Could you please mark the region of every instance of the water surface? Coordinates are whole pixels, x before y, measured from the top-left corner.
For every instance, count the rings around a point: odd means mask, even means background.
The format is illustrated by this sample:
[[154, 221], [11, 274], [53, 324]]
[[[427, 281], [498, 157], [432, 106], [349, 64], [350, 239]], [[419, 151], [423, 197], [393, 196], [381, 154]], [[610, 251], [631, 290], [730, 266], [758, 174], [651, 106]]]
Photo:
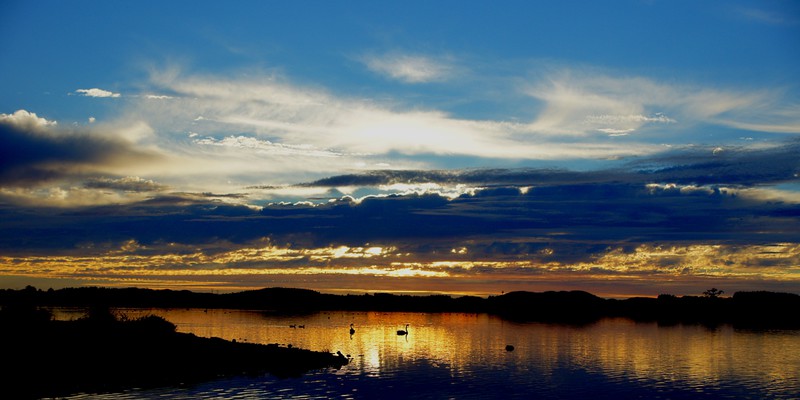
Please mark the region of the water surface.
[[[307, 315], [274, 315], [256, 311], [199, 309], [148, 310], [120, 310], [132, 317], [147, 314], [160, 315], [176, 324], [179, 330], [203, 336], [258, 343], [277, 343], [320, 351], [341, 352], [351, 357], [351, 363], [339, 370], [313, 371], [300, 378], [278, 379], [268, 376], [225, 379], [189, 387], [126, 391], [92, 398], [352, 398], [575, 398], [612, 399], [628, 398], [673, 399], [678, 398], [783, 399], [800, 398], [800, 331], [744, 331], [725, 326], [710, 328], [697, 325], [658, 326], [654, 323], [637, 323], [622, 319], [606, 319], [584, 326], [512, 322], [484, 314], [434, 313], [324, 312]], [[58, 318], [69, 318], [75, 315], [62, 310]], [[408, 336], [396, 335], [408, 323]], [[355, 327], [355, 334], [349, 334], [350, 323]], [[513, 352], [505, 350], [508, 344], [515, 346]]]

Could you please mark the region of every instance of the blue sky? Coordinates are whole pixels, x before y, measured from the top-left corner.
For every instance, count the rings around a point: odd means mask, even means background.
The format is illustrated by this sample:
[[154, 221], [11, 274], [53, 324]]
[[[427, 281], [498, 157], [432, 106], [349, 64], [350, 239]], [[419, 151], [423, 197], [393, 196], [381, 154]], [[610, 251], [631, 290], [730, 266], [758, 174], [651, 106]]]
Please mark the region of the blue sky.
[[[273, 254], [312, 245], [293, 268], [322, 276], [317, 287], [366, 290], [382, 281], [385, 288], [398, 290], [400, 280], [384, 283], [383, 276], [439, 278], [428, 290], [486, 293], [512, 281], [542, 288], [541, 271], [553, 267], [552, 284], [591, 289], [603, 279], [618, 285], [601, 289], [610, 294], [647, 292], [630, 277], [572, 276], [608, 259], [648, 259], [651, 265], [681, 264], [693, 271], [679, 290], [694, 291], [715, 277], [764, 281], [767, 288], [798, 287], [799, 237], [788, 228], [797, 222], [800, 116], [800, 5], [792, 1], [655, 1], [466, 3], [462, 2], [190, 2], [8, 1], [0, 5], [0, 122], [4, 162], [0, 162], [0, 205], [8, 217], [0, 229], [15, 238], [0, 242], [0, 254], [8, 254], [1, 275], [18, 284], [27, 278], [114, 284], [127, 280], [144, 286], [177, 285], [236, 288], [294, 281], [295, 275], [262, 272], [284, 262]], [[80, 252], [109, 273], [48, 275], [29, 257]], [[378, 208], [394, 223], [406, 220], [441, 235], [431, 247], [348, 218], [367, 218]], [[189, 254], [202, 271], [230, 256], [244, 264], [224, 274], [239, 277], [219, 282], [220, 271], [206, 276], [189, 267], [179, 278], [150, 274], [177, 268], [157, 261]], [[734, 255], [725, 265], [759, 265], [758, 273], [721, 268], [710, 272], [689, 263], [698, 254]], [[135, 266], [112, 263], [114, 251], [162, 256], [141, 262], [146, 271], [128, 276], [119, 271]], [[483, 260], [486, 286], [466, 287], [474, 267], [442, 271], [443, 262], [469, 262]], [[379, 255], [388, 259], [359, 280], [343, 283], [356, 269], [348, 262]], [[226, 222], [224, 235], [193, 226], [188, 216]], [[444, 221], [485, 228], [485, 235], [427, 227]], [[690, 221], [714, 210], [713, 204], [726, 209], [702, 232]], [[194, 231], [182, 238], [178, 232], [150, 235], [164, 220]], [[58, 245], [39, 224], [51, 220], [53, 232], [72, 231], [75, 237]], [[538, 273], [508, 272], [513, 262], [528, 262]], [[266, 261], [243, 260], [245, 249], [261, 249]], [[575, 208], [576, 214], [557, 223], [558, 205]], [[345, 226], [321, 221], [349, 221], [367, 235], [351, 235]], [[502, 219], [475, 221], [474, 208]], [[510, 204], [545, 215], [508, 213]], [[677, 270], [649, 270], [662, 282]], [[605, 240], [598, 233], [604, 223], [617, 227]], [[285, 212], [307, 222], [284, 226]], [[123, 234], [85, 228], [89, 221]], [[288, 281], [259, 281], [253, 276], [280, 276]], [[511, 226], [504, 219], [513, 216], [527, 222]], [[111, 211], [121, 220], [95, 219]], [[406, 253], [418, 263], [392, 259]], [[599, 206], [607, 215], [592, 222]], [[782, 261], [765, 261], [777, 252]], [[537, 193], [548, 206], [531, 199]], [[432, 257], [444, 252], [454, 259]]]

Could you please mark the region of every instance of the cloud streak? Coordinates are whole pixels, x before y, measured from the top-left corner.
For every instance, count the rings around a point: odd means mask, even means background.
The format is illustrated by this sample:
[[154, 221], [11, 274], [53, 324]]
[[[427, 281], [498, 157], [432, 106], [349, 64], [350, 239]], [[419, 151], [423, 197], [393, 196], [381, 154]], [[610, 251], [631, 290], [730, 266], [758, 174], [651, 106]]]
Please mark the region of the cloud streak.
[[[198, 145], [256, 150], [275, 155], [310, 149], [308, 155], [342, 155], [324, 169], [336, 171], [367, 163], [367, 157], [407, 168], [413, 158], [435, 161], [457, 156], [499, 160], [614, 159], [660, 153], [666, 143], [695, 140], [700, 127], [747, 129], [767, 133], [800, 133], [800, 119], [784, 105], [778, 93], [716, 90], [701, 87], [670, 85], [639, 77], [618, 77], [591, 71], [557, 70], [540, 79], [530, 79], [523, 92], [542, 105], [512, 120], [470, 120], [456, 117], [443, 110], [344, 96], [315, 87], [303, 87], [274, 74], [238, 79], [183, 74], [178, 70], [154, 71], [151, 81], [154, 91], [172, 93], [172, 98], [163, 102], [141, 101], [135, 114], [149, 116], [152, 125], [161, 130], [192, 132]], [[303, 163], [293, 163], [299, 172], [303, 170]], [[735, 137], [722, 138], [726, 143], [739, 138]], [[291, 167], [283, 160], [281, 168]]]
[[86, 188], [97, 189], [106, 189], [117, 190], [125, 192], [157, 192], [166, 190], [167, 186], [157, 183], [152, 180], [149, 180], [133, 176], [124, 177], [116, 179], [108, 178], [92, 178], [87, 180], [84, 185]]
[[142, 103], [140, 114], [151, 115], [164, 123], [163, 129], [190, 131], [207, 137], [230, 131], [227, 136], [241, 136], [233, 132], [249, 131], [279, 146], [305, 146], [353, 155], [388, 155], [410, 156], [424, 154], [435, 156], [461, 155], [503, 159], [603, 158], [652, 153], [660, 146], [643, 143], [576, 143], [542, 135], [534, 125], [516, 122], [460, 119], [438, 110], [414, 110], [373, 101], [336, 96], [317, 89], [302, 88], [268, 75], [261, 79], [237, 80], [193, 76], [185, 77], [178, 74], [156, 74], [153, 81], [160, 89], [177, 95], [166, 104]]
[[121, 94], [97, 88], [93, 88], [89, 89], [78, 89], [74, 92], [85, 97], [104, 98], [120, 98]]
[[389, 53], [381, 55], [369, 55], [361, 58], [362, 62], [366, 65], [368, 69], [374, 72], [402, 82], [414, 84], [445, 81], [451, 79], [457, 74], [456, 69], [450, 62], [444, 60], [421, 55], [406, 54], [398, 53]]
[[596, 131], [626, 133], [641, 130], [651, 133], [657, 131], [651, 124], [663, 124], [662, 129], [683, 134], [696, 129], [703, 124], [710, 124], [763, 132], [790, 133], [800, 133], [800, 119], [797, 115], [785, 112], [779, 91], [744, 92], [729, 90], [719, 90], [688, 85], [669, 85], [639, 77], [616, 77], [600, 73], [564, 70], [528, 87], [526, 94], [545, 103], [543, 110], [529, 126], [534, 131], [555, 135], [567, 135], [586, 136]]
[[790, 140], [778, 145], [763, 148], [719, 147], [690, 146], [632, 160], [620, 167], [613, 169], [579, 172], [560, 169], [485, 169], [463, 170], [376, 170], [363, 173], [334, 176], [303, 184], [303, 186], [334, 187], [435, 183], [453, 185], [504, 185], [518, 187], [543, 186], [571, 184], [593, 184], [620, 183], [645, 185], [649, 183], [660, 182], [694, 185], [758, 186], [797, 181], [800, 170], [800, 160], [796, 157], [800, 149], [800, 140]]

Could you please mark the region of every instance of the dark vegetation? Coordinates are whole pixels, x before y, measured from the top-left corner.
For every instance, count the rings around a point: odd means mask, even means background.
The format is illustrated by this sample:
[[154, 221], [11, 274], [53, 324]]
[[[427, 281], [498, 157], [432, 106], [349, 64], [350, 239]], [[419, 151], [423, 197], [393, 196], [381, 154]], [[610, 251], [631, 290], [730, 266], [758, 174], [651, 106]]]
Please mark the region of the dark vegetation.
[[74, 321], [54, 321], [49, 311], [36, 307], [37, 294], [43, 293], [29, 290], [15, 293], [9, 298], [5, 292], [3, 307], [0, 311], [0, 373], [3, 383], [0, 392], [1, 398], [31, 398], [52, 397], [84, 392], [92, 393], [114, 391], [135, 387], [151, 387], [188, 384], [232, 375], [269, 373], [280, 377], [297, 376], [309, 370], [343, 366], [349, 361], [340, 355], [280, 346], [230, 342], [217, 338], [203, 338], [190, 334], [176, 332], [175, 325], [158, 316], [150, 316], [134, 319], [112, 313], [107, 307], [92, 305], [85, 317]]
[[800, 315], [794, 312], [800, 308], [800, 296], [796, 294], [756, 291], [735, 293], [730, 297], [722, 297], [723, 291], [713, 288], [704, 292], [701, 296], [684, 296], [662, 295], [657, 298], [604, 299], [583, 291], [515, 292], [484, 298], [471, 296], [455, 297], [443, 295], [417, 296], [385, 294], [343, 295], [325, 294], [306, 289], [273, 288], [225, 294], [198, 293], [187, 291], [157, 290], [132, 288], [116, 289], [92, 287], [42, 291], [30, 287], [23, 290], [0, 290], [0, 305], [26, 303], [41, 306], [63, 306], [90, 307], [100, 305], [111, 307], [171, 308], [216, 308], [249, 309], [280, 313], [309, 313], [329, 310], [356, 311], [396, 311], [488, 313], [515, 320], [574, 323], [587, 323], [606, 317], [624, 317], [639, 321], [655, 321], [665, 324], [683, 323], [728, 324], [745, 328], [777, 328], [800, 329]]

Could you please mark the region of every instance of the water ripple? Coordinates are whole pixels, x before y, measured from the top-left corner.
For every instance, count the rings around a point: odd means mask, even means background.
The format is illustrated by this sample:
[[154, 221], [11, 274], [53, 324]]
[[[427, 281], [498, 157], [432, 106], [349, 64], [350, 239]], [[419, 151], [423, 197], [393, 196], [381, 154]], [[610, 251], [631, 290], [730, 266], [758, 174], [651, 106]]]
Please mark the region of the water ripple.
[[[69, 399], [217, 399], [290, 398], [295, 399], [490, 398], [593, 399], [800, 399], [800, 332], [745, 332], [726, 327], [708, 329], [698, 326], [659, 327], [655, 324], [638, 324], [623, 320], [605, 320], [593, 325], [580, 327], [542, 324], [519, 324], [480, 314], [350, 313], [323, 313], [301, 316], [269, 316], [259, 313], [232, 310], [201, 312], [194, 310], [145, 310], [161, 315], [177, 324], [180, 330], [197, 334], [262, 343], [292, 343], [297, 346], [317, 350], [339, 351], [353, 355], [351, 363], [339, 370], [312, 371], [300, 378], [278, 379], [270, 376], [230, 378], [191, 386], [128, 391], [99, 395], [76, 394]], [[410, 323], [410, 335], [398, 338], [396, 329]], [[290, 324], [305, 324], [306, 329], [289, 329]], [[348, 333], [351, 322], [358, 328], [352, 337]], [[515, 344], [514, 352], [505, 351], [506, 344]]]

